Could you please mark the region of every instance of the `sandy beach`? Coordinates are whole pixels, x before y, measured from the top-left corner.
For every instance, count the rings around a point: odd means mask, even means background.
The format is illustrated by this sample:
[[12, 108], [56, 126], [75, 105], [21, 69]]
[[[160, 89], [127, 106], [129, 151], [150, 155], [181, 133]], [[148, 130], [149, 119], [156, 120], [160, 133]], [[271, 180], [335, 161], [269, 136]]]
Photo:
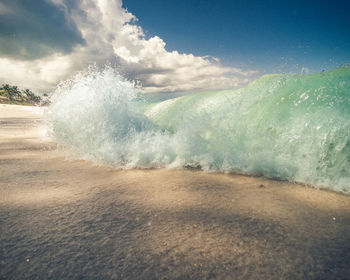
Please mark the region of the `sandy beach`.
[[86, 161], [67, 159], [66, 154], [45, 136], [45, 126], [40, 108], [6, 105], [0, 106], [0, 279], [350, 279], [350, 196], [344, 194], [283, 182], [248, 176], [207, 173], [195, 170], [116, 170], [103, 166], [96, 166]]

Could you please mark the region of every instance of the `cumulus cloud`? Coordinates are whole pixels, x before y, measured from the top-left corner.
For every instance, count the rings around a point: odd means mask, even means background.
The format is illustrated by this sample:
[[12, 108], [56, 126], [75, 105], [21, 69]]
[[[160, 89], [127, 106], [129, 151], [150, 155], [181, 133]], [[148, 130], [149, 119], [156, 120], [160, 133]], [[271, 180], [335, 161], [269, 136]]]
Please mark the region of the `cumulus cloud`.
[[[61, 80], [93, 63], [100, 65], [107, 63], [117, 66], [128, 78], [139, 80], [142, 84], [145, 92], [191, 91], [196, 90], [234, 88], [238, 87], [248, 82], [257, 73], [253, 71], [243, 71], [239, 68], [222, 66], [217, 58], [207, 56], [202, 57], [191, 54], [182, 54], [177, 51], [167, 52], [165, 42], [157, 36], [147, 38], [141, 26], [137, 25], [137, 18], [123, 7], [121, 0], [84, 0], [80, 1], [66, 0], [41, 0], [34, 3], [41, 3], [41, 10], [34, 13], [34, 9], [23, 4], [29, 2], [22, 0], [5, 0], [0, 6], [0, 22], [12, 17], [14, 9], [18, 6], [22, 18], [25, 13], [32, 15], [27, 21], [29, 27], [22, 29], [18, 26], [18, 36], [26, 39], [10, 39], [11, 44], [15, 45], [12, 52], [1, 44], [1, 40], [6, 40], [11, 32], [16, 32], [14, 27], [0, 27], [0, 81], [13, 82], [25, 85], [34, 89], [47, 90], [53, 87]], [[39, 35], [29, 38], [41, 24], [46, 24], [48, 28], [39, 30]], [[52, 18], [46, 12], [57, 17]], [[62, 21], [59, 26], [56, 21]]]

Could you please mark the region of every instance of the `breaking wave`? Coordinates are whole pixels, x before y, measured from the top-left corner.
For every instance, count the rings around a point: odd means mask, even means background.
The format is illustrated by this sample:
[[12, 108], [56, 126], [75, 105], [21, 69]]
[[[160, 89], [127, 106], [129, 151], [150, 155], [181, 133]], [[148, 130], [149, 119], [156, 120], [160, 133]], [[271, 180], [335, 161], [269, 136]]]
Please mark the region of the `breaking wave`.
[[91, 69], [78, 75], [59, 86], [54, 95], [48, 118], [56, 141], [79, 157], [104, 163], [120, 168], [137, 168], [166, 167], [171, 168], [194, 167], [209, 171], [234, 172], [257, 175], [304, 183], [337, 191], [350, 192], [350, 67], [343, 67], [331, 71], [309, 75], [294, 75], [279, 74], [262, 76], [243, 89], [235, 90], [206, 92], [188, 95], [160, 102], [148, 101], [136, 84], [125, 79], [110, 67], [100, 71]]

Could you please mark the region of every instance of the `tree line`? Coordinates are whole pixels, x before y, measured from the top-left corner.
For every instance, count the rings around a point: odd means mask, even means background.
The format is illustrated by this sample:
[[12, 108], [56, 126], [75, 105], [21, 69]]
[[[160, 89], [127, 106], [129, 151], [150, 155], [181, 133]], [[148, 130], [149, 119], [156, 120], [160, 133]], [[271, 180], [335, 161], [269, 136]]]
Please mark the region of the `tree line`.
[[21, 90], [16, 86], [11, 85], [7, 84], [3, 84], [0, 88], [0, 103], [12, 104], [27, 105], [36, 105], [45, 106], [49, 105], [49, 99], [47, 94], [44, 94], [43, 97], [39, 96], [35, 94], [30, 90], [29, 89]]

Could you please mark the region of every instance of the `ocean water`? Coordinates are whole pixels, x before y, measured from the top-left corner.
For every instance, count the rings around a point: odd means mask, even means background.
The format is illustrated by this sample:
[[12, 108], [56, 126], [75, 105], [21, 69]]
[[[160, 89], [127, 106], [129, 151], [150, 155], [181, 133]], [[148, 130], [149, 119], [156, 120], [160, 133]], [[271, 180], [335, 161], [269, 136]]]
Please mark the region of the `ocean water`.
[[254, 81], [247, 86], [238, 90], [215, 91], [198, 93], [158, 102], [148, 100], [136, 84], [125, 79], [110, 67], [100, 71], [91, 69], [81, 73], [59, 86], [54, 95], [48, 118], [52, 134], [58, 143], [71, 151], [75, 156], [120, 168], [145, 168], [156, 167], [177, 168], [190, 167], [219, 172], [237, 172], [303, 183], [343, 192], [350, 193], [350, 67], [344, 67], [325, 72], [310, 75], [282, 74], [266, 75]]

